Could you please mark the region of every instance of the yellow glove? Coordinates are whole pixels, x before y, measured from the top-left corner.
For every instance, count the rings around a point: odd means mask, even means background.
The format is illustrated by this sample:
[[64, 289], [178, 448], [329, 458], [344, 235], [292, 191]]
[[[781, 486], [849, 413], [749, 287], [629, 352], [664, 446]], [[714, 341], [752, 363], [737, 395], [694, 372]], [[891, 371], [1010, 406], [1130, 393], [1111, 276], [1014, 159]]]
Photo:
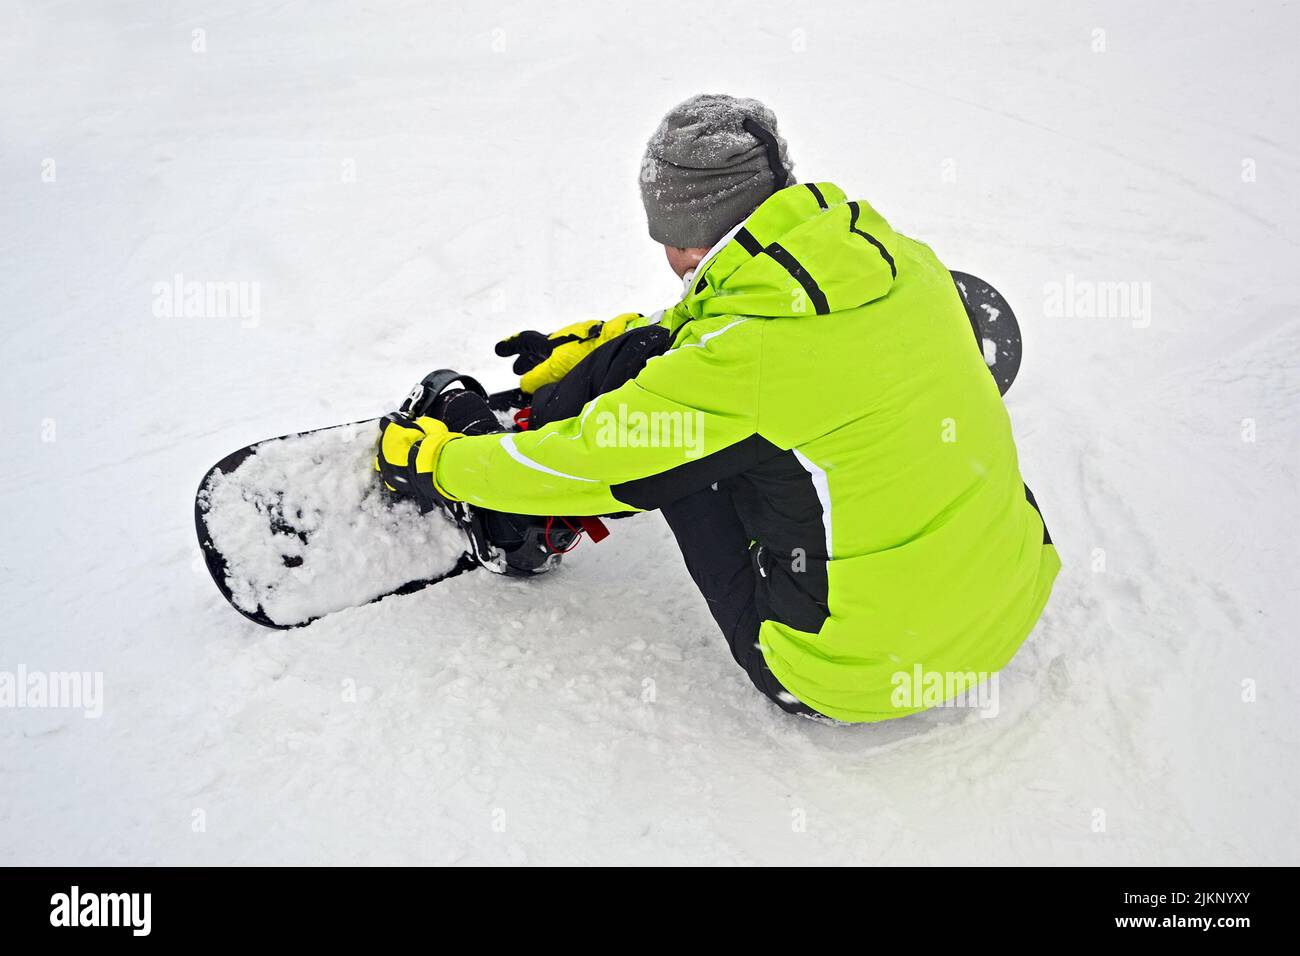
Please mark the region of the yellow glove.
[[496, 354], [503, 357], [514, 355], [513, 371], [520, 376], [520, 387], [523, 392], [531, 394], [544, 385], [559, 381], [575, 366], [593, 350], [623, 333], [630, 321], [641, 317], [640, 313], [626, 313], [604, 322], [590, 320], [571, 324], [549, 335], [534, 331], [520, 332], [498, 343], [495, 348]]
[[445, 492], [436, 482], [436, 469], [441, 450], [450, 441], [464, 436], [449, 431], [443, 422], [427, 416], [412, 420], [395, 413], [381, 419], [374, 467], [380, 474], [387, 488], [400, 495], [414, 497], [425, 511], [439, 502], [459, 500]]

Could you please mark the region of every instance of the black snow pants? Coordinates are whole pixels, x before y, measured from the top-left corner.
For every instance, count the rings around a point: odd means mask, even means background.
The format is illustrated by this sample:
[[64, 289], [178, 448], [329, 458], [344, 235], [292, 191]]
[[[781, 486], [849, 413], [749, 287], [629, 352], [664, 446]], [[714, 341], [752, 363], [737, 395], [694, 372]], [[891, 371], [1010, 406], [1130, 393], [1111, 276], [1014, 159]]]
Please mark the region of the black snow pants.
[[[735, 507], [725, 480], [660, 507], [681, 551], [687, 569], [727, 641], [734, 658], [756, 687], [786, 712], [811, 717], [823, 717], [790, 694], [770, 671], [759, 647], [760, 621], [756, 605], [756, 583], [750, 540]], [[577, 415], [590, 399], [619, 387], [637, 375], [648, 360], [668, 350], [669, 332], [657, 326], [632, 330], [595, 349], [558, 382], [537, 390], [529, 421], [530, 429]]]

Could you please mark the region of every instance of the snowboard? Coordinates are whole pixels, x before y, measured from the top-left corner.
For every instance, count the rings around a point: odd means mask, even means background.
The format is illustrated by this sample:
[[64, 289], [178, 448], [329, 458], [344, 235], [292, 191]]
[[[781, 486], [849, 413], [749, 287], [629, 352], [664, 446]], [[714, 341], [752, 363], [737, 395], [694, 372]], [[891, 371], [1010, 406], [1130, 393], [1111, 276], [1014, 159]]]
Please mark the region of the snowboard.
[[1022, 356], [1022, 341], [1019, 326], [1013, 311], [1002, 295], [988, 282], [967, 273], [952, 271], [952, 275], [961, 295], [974, 333], [986, 363], [995, 380], [1002, 395], [1006, 394], [1018, 373]]
[[[203, 559], [219, 591], [240, 614], [262, 626], [284, 629], [304, 626], [327, 614], [371, 603], [391, 595], [411, 593], [481, 566], [505, 575], [551, 571], [561, 560], [558, 550], [541, 557], [524, 572], [500, 558], [470, 505], [455, 505], [422, 513], [413, 501], [389, 494], [372, 468], [379, 418], [375, 418], [263, 440], [230, 453], [205, 472], [195, 499], [195, 524]], [[1020, 365], [1020, 335], [1014, 314], [1002, 296], [989, 283], [965, 273], [953, 272], [977, 341], [1002, 394], [1009, 388]], [[484, 396], [504, 430], [517, 429], [530, 399], [516, 389], [487, 395], [474, 380], [443, 369], [428, 376], [405, 400], [402, 410], [415, 416], [451, 384], [471, 385]]]
[[[507, 573], [466, 523], [437, 508], [423, 514], [414, 501], [391, 495], [372, 468], [380, 419], [375, 418], [263, 440], [234, 451], [212, 466], [202, 478], [195, 501], [195, 525], [203, 559], [221, 595], [246, 618], [266, 627], [285, 629], [304, 626], [327, 614], [379, 600], [390, 595], [411, 593], [483, 565]], [[504, 427], [514, 427], [513, 416], [527, 404], [522, 392], [511, 390], [489, 396], [489, 403]]]

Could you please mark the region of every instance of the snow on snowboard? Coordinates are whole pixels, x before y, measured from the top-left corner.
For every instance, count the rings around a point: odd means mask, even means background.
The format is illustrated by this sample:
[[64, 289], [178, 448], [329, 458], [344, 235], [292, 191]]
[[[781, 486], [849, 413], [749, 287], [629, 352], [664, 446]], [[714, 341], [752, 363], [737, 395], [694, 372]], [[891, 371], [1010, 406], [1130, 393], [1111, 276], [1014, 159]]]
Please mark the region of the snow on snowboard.
[[[264, 440], [237, 450], [214, 465], [201, 480], [195, 504], [196, 529], [204, 559], [218, 589], [234, 608], [257, 624], [278, 628], [298, 627], [333, 612], [420, 589], [479, 566], [506, 574], [550, 570], [560, 561], [558, 552], [524, 571], [506, 565], [484, 533], [480, 513], [465, 505], [422, 513], [413, 500], [397, 498], [385, 490], [372, 465], [378, 418]], [[977, 340], [1002, 395], [1009, 389], [1021, 362], [1021, 337], [1015, 316], [1003, 297], [989, 283], [964, 273], [953, 272]], [[442, 370], [427, 377], [403, 406], [417, 414], [452, 383], [483, 390], [471, 379]], [[514, 389], [487, 397], [503, 428], [514, 428], [514, 415], [527, 400]]]

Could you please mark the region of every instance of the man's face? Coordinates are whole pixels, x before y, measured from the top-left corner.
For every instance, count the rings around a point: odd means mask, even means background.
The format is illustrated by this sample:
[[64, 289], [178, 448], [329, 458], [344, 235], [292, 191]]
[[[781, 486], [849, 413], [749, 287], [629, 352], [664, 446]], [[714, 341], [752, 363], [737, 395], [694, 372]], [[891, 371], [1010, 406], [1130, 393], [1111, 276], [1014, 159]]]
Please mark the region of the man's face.
[[670, 266], [679, 278], [684, 278], [686, 274], [696, 268], [710, 249], [703, 247], [692, 247], [682, 248], [669, 245], [664, 245], [665, 251]]

